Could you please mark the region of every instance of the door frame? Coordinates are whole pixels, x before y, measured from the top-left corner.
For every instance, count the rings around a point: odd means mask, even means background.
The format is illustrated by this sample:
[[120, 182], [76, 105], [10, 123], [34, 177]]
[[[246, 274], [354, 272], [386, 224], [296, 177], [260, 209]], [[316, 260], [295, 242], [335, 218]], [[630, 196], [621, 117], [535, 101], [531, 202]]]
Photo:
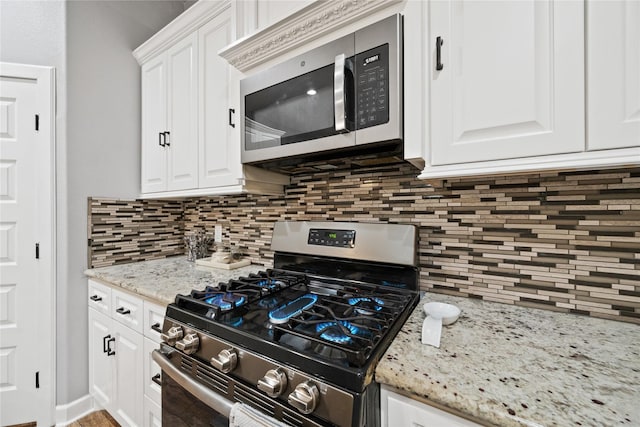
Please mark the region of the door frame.
[[42, 328], [38, 329], [37, 339], [40, 344], [40, 353], [38, 361], [40, 388], [37, 407], [41, 408], [36, 415], [38, 425], [50, 426], [55, 424], [56, 362], [55, 344], [56, 340], [56, 234], [56, 158], [55, 153], [56, 141], [55, 137], [56, 127], [56, 107], [55, 67], [50, 67], [0, 62], [0, 76], [36, 80], [36, 106], [39, 116], [39, 130], [36, 136], [36, 166], [40, 172], [37, 176], [34, 184], [38, 190], [38, 220], [40, 256], [37, 275], [39, 283], [44, 283], [35, 308], [39, 314]]

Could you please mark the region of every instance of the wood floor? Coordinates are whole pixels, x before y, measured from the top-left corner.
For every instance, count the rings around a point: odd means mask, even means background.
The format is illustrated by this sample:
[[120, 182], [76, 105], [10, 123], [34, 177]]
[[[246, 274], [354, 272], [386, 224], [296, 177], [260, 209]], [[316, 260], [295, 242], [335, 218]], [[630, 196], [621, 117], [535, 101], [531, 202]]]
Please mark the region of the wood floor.
[[90, 414], [70, 424], [69, 427], [121, 427], [106, 411], [102, 410], [101, 411], [97, 411]]

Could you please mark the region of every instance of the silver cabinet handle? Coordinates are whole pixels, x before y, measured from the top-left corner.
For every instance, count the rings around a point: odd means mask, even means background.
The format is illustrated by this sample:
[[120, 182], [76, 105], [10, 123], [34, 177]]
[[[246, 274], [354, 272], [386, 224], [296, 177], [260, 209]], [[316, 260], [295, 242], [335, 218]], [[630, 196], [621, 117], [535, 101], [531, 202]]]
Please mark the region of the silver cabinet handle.
[[346, 130], [345, 111], [345, 64], [346, 58], [345, 54], [340, 54], [335, 57], [334, 72], [334, 103], [335, 125], [335, 131]]
[[232, 409], [233, 403], [205, 386], [199, 383], [190, 377], [185, 375], [177, 368], [173, 366], [169, 360], [161, 351], [156, 349], [152, 353], [152, 358], [160, 367], [163, 373], [170, 377], [183, 388], [203, 403], [222, 415], [228, 418]]

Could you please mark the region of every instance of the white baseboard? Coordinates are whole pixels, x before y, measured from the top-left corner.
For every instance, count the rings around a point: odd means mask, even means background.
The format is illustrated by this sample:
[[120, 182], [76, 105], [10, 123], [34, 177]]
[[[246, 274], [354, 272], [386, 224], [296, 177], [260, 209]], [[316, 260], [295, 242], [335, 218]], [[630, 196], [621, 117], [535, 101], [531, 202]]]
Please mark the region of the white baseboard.
[[91, 413], [94, 409], [94, 401], [91, 395], [86, 395], [70, 403], [56, 406], [56, 427], [63, 427], [68, 425], [82, 417]]

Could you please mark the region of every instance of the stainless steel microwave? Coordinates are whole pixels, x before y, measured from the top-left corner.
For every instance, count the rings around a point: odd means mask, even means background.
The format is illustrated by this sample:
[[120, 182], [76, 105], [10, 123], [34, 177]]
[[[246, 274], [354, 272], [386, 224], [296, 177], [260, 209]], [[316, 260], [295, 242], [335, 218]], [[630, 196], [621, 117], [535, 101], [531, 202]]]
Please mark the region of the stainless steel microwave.
[[318, 158], [347, 157], [363, 152], [375, 153], [378, 147], [392, 147], [396, 151], [401, 147], [403, 134], [402, 99], [402, 15], [394, 15], [339, 39], [305, 53], [241, 81], [242, 162], [250, 164], [295, 164], [301, 161]]

